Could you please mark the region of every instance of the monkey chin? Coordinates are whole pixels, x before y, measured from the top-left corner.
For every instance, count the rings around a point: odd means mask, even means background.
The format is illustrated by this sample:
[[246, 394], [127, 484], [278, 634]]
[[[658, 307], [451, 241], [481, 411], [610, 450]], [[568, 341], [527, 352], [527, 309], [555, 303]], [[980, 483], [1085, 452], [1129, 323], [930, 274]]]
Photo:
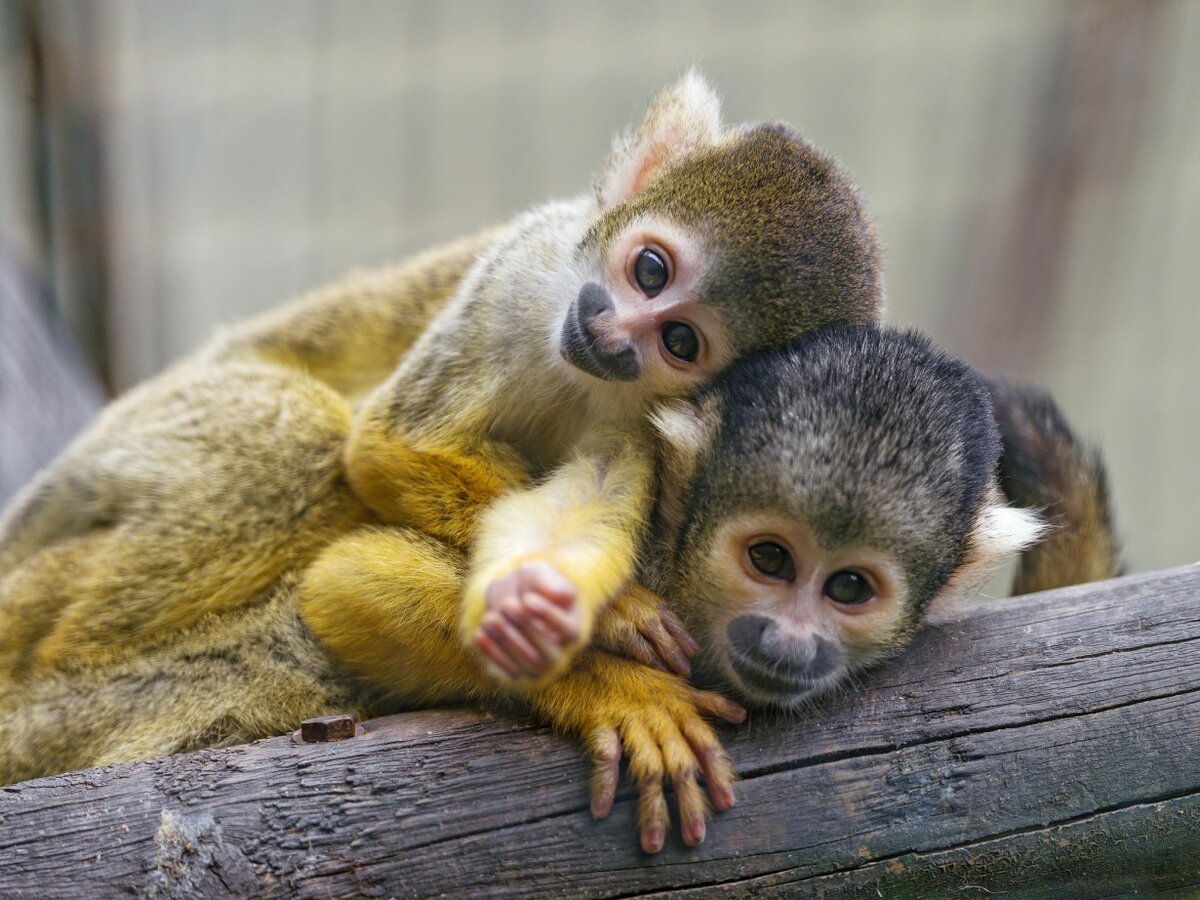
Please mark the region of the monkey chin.
[[775, 670], [769, 671], [760, 666], [739, 662], [727, 657], [723, 666], [728, 681], [734, 692], [752, 706], [763, 708], [772, 708], [788, 712], [800, 712], [819, 697], [832, 692], [843, 683], [849, 673], [843, 664], [816, 679], [812, 679]]

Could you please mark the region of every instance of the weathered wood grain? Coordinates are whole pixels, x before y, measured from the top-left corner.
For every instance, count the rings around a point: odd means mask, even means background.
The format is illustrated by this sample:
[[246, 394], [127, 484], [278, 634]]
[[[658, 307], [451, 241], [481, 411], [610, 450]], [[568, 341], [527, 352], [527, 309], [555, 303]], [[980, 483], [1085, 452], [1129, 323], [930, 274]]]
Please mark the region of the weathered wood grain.
[[61, 776], [0, 788], [0, 896], [426, 896], [430, 895], [627, 896], [665, 892], [697, 895], [956, 896], [1106, 897], [1147, 891], [1200, 890], [1200, 565], [1022, 598], [989, 602], [921, 635], [910, 653], [801, 719], [760, 716], [724, 734], [742, 777], [736, 808], [717, 817], [702, 847], [689, 851], [676, 841], [655, 858], [637, 851], [631, 793], [623, 792], [610, 819], [596, 824], [586, 809], [586, 765], [574, 743], [513, 718], [461, 710], [414, 713], [367, 722], [365, 735], [334, 744], [297, 744], [285, 736], [239, 747]]

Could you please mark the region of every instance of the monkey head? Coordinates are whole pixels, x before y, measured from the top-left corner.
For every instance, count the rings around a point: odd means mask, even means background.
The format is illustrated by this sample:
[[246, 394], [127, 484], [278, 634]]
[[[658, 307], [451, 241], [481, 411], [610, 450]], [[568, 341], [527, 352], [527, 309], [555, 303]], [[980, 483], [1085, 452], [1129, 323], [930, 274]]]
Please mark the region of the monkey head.
[[597, 211], [573, 256], [574, 271], [566, 281], [575, 292], [556, 328], [559, 354], [580, 372], [605, 381], [637, 382], [650, 397], [683, 396], [735, 359], [760, 348], [778, 346], [804, 332], [833, 323], [869, 323], [878, 320], [882, 302], [881, 268], [876, 237], [856, 190], [834, 162], [783, 125], [721, 127], [719, 100], [694, 71], [655, 101], [639, 129], [618, 141], [596, 190]]
[[916, 334], [870, 327], [845, 327], [814, 332], [779, 350], [758, 353], [732, 366], [690, 403], [676, 401], [655, 414], [666, 444], [656, 557], [649, 561], [647, 582], [671, 599], [706, 651], [697, 673], [755, 703], [791, 709], [904, 646], [926, 614], [974, 590], [1001, 559], [1037, 539], [1042, 526], [1032, 513], [1004, 506], [995, 480], [1000, 444], [986, 388], [975, 372]]

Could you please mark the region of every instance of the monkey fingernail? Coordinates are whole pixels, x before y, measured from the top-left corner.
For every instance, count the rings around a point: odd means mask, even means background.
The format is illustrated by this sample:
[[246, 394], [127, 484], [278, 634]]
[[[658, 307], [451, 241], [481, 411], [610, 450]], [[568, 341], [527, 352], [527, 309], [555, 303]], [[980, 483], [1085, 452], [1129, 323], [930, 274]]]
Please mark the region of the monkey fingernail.
[[725, 698], [721, 698], [721, 701], [717, 709], [718, 716], [730, 724], [740, 724], [744, 722], [748, 714], [746, 709], [734, 702]]
[[696, 846], [703, 842], [706, 836], [706, 825], [702, 817], [690, 823], [684, 828], [683, 838], [686, 845], [692, 847]]
[[644, 827], [641, 836], [641, 845], [644, 852], [651, 854], [660, 852], [663, 848], [665, 841], [665, 829], [661, 824], [655, 823]]
[[736, 800], [732, 790], [727, 787], [714, 787], [711, 792], [712, 801], [715, 808], [720, 811], [726, 811], [731, 808], [736, 804]]

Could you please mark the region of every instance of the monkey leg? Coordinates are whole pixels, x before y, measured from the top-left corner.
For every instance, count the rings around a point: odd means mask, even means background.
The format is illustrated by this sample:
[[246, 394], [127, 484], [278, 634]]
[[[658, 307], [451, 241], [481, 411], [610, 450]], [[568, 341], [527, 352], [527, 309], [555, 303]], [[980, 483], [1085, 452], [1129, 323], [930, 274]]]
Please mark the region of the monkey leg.
[[77, 481], [105, 499], [96, 506], [105, 510], [84, 531], [52, 540], [17, 563], [0, 584], [0, 622], [13, 623], [12, 632], [0, 627], [0, 660], [12, 667], [65, 668], [92, 657], [107, 657], [166, 630], [183, 627], [211, 611], [248, 601], [288, 568], [303, 564], [325, 543], [365, 520], [368, 514], [344, 482], [340, 460], [351, 417], [344, 399], [317, 381], [273, 366], [236, 364], [177, 374], [141, 393], [139, 403], [118, 405], [57, 469], [68, 473], [78, 459]]
[[335, 668], [297, 615], [295, 580], [286, 577], [251, 604], [205, 617], [193, 627], [166, 635], [142, 648], [136, 656], [108, 665], [84, 667], [69, 673], [55, 672], [8, 687], [6, 699], [0, 705], [0, 784], [78, 769], [246, 742], [292, 730], [305, 718], [342, 712], [361, 716], [367, 713], [352, 682]]
[[363, 528], [327, 546], [304, 574], [300, 591], [300, 615], [334, 659], [351, 672], [401, 706], [412, 708], [496, 693], [475, 659], [462, 649], [457, 640], [457, 611], [465, 563], [463, 553], [410, 529]]

